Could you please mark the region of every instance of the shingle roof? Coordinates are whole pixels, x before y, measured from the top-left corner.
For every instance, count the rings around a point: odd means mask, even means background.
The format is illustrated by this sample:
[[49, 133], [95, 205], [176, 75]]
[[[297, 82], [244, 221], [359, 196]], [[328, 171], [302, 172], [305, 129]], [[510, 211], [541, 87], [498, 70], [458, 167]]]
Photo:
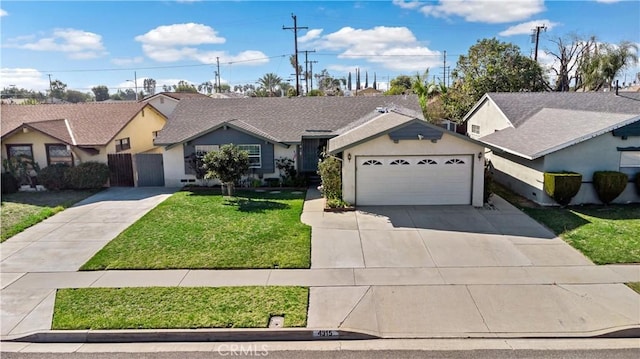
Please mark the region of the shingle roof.
[[209, 96], [204, 94], [199, 93], [183, 92], [161, 92], [146, 97], [139, 101], [147, 101], [151, 99], [162, 95], [178, 100], [186, 99], [191, 98], [209, 98]]
[[[489, 145], [501, 148], [529, 159], [534, 159], [576, 143], [580, 142], [619, 127], [632, 117], [627, 114], [615, 114], [596, 112], [553, 109], [542, 109], [517, 128], [509, 127], [478, 139]], [[635, 140], [640, 146], [640, 138]]]
[[[640, 120], [640, 94], [621, 94], [617, 96], [613, 93], [488, 93], [486, 97], [495, 103], [513, 126], [482, 137], [478, 139], [491, 147], [498, 148], [525, 158], [534, 159], [602, 134], [636, 121]], [[634, 138], [633, 141], [640, 143], [640, 139]]]
[[531, 93], [488, 93], [487, 95], [500, 109], [514, 126], [518, 127], [530, 117], [544, 108], [611, 113], [640, 114], [640, 94], [636, 93], [622, 93], [618, 96], [611, 92], [533, 92]]
[[25, 124], [44, 132], [49, 133], [53, 136], [71, 143], [71, 134], [61, 126], [66, 126], [62, 120], [67, 120], [76, 144], [81, 146], [96, 145], [106, 145], [143, 107], [148, 106], [147, 102], [123, 101], [115, 103], [48, 104], [44, 105], [2, 105], [0, 114], [1, 122], [1, 136], [3, 137], [19, 128]]
[[385, 113], [377, 113], [377, 115], [372, 118], [368, 118], [366, 122], [359, 125], [330, 140], [328, 146], [328, 151], [331, 153], [336, 153], [341, 151], [345, 148], [353, 145], [369, 138], [397, 127], [416, 119], [415, 117], [402, 114], [397, 112], [392, 111]]
[[166, 125], [156, 139], [155, 143], [166, 145], [179, 143], [197, 136], [225, 122], [239, 120], [284, 143], [300, 143], [302, 136], [337, 135], [339, 130], [348, 124], [376, 111], [376, 107], [405, 107], [414, 111], [421, 111], [417, 96], [381, 96], [379, 97], [309, 97], [287, 98], [251, 98], [229, 99], [186, 99], [181, 101], [169, 118]]

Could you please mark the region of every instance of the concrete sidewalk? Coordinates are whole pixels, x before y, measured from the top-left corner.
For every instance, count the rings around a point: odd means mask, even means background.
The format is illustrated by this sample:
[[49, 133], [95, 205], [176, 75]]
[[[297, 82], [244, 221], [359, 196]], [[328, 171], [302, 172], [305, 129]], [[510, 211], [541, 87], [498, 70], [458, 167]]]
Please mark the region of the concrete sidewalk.
[[[466, 206], [367, 208], [345, 213], [323, 213], [323, 201], [316, 190], [308, 190], [302, 220], [312, 225], [312, 269], [110, 271], [78, 272], [69, 265], [49, 256], [33, 261], [33, 271], [28, 267], [29, 245], [15, 251], [2, 262], [2, 339], [7, 340], [31, 333], [50, 331], [56, 288], [170, 286], [193, 287], [203, 286], [290, 285], [311, 287], [307, 329], [353, 331], [385, 338], [486, 337], [574, 337], [598, 335], [609, 331], [640, 327], [640, 296], [622, 283], [640, 280], [640, 265], [595, 266], [579, 253], [524, 214], [497, 197], [494, 209], [477, 209]], [[95, 229], [96, 239], [87, 242], [105, 243], [109, 241], [108, 227], [140, 216], [165, 198], [169, 193], [140, 195], [136, 200], [114, 200], [103, 193], [78, 207], [85, 210], [69, 213], [33, 227], [31, 237], [18, 238], [17, 244], [74, 242], [74, 236], [50, 235], [76, 223], [102, 223], [105, 233]], [[71, 252], [78, 264], [84, 263], [93, 251]], [[14, 242], [15, 237], [1, 245], [4, 257], [5, 245]], [[163, 330], [160, 337], [169, 338], [171, 333]], [[4, 272], [4, 267], [23, 271]], [[119, 216], [120, 209], [130, 214]]]

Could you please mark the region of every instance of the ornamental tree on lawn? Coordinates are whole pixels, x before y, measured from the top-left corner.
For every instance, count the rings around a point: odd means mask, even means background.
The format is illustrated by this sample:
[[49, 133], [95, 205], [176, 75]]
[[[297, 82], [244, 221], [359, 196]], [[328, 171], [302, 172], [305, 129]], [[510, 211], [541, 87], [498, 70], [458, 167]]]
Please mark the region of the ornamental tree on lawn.
[[242, 176], [248, 172], [249, 168], [249, 160], [248, 153], [239, 149], [238, 147], [232, 144], [222, 145], [218, 151], [213, 151], [206, 154], [203, 159], [204, 167], [206, 171], [205, 179], [218, 179], [226, 186], [228, 195], [232, 197], [233, 193], [234, 183], [240, 180]]

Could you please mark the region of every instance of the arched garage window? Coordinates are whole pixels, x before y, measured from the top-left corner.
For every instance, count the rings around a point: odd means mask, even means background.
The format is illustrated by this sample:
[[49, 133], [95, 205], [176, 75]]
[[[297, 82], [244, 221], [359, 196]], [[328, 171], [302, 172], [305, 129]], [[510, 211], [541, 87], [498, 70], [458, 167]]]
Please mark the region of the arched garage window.
[[434, 160], [430, 159], [423, 159], [416, 164], [421, 165], [434, 165], [438, 163]]
[[377, 160], [368, 160], [363, 163], [364, 166], [375, 165], [382, 165], [382, 162], [381, 162]]
[[460, 159], [455, 158], [446, 161], [445, 164], [462, 164], [466, 163], [464, 161]]
[[402, 159], [396, 159], [398, 160], [394, 160], [389, 164], [392, 165], [407, 165], [411, 164], [407, 161]]

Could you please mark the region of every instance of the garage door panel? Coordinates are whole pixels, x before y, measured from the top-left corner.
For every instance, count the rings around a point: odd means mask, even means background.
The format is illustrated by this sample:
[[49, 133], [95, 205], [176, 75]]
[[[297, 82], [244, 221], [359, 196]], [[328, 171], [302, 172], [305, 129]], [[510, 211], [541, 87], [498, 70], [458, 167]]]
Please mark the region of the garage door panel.
[[358, 205], [405, 205], [446, 204], [470, 204], [472, 176], [471, 169], [471, 155], [463, 156], [409, 156], [387, 157], [358, 157], [357, 163], [356, 186], [356, 201]]

